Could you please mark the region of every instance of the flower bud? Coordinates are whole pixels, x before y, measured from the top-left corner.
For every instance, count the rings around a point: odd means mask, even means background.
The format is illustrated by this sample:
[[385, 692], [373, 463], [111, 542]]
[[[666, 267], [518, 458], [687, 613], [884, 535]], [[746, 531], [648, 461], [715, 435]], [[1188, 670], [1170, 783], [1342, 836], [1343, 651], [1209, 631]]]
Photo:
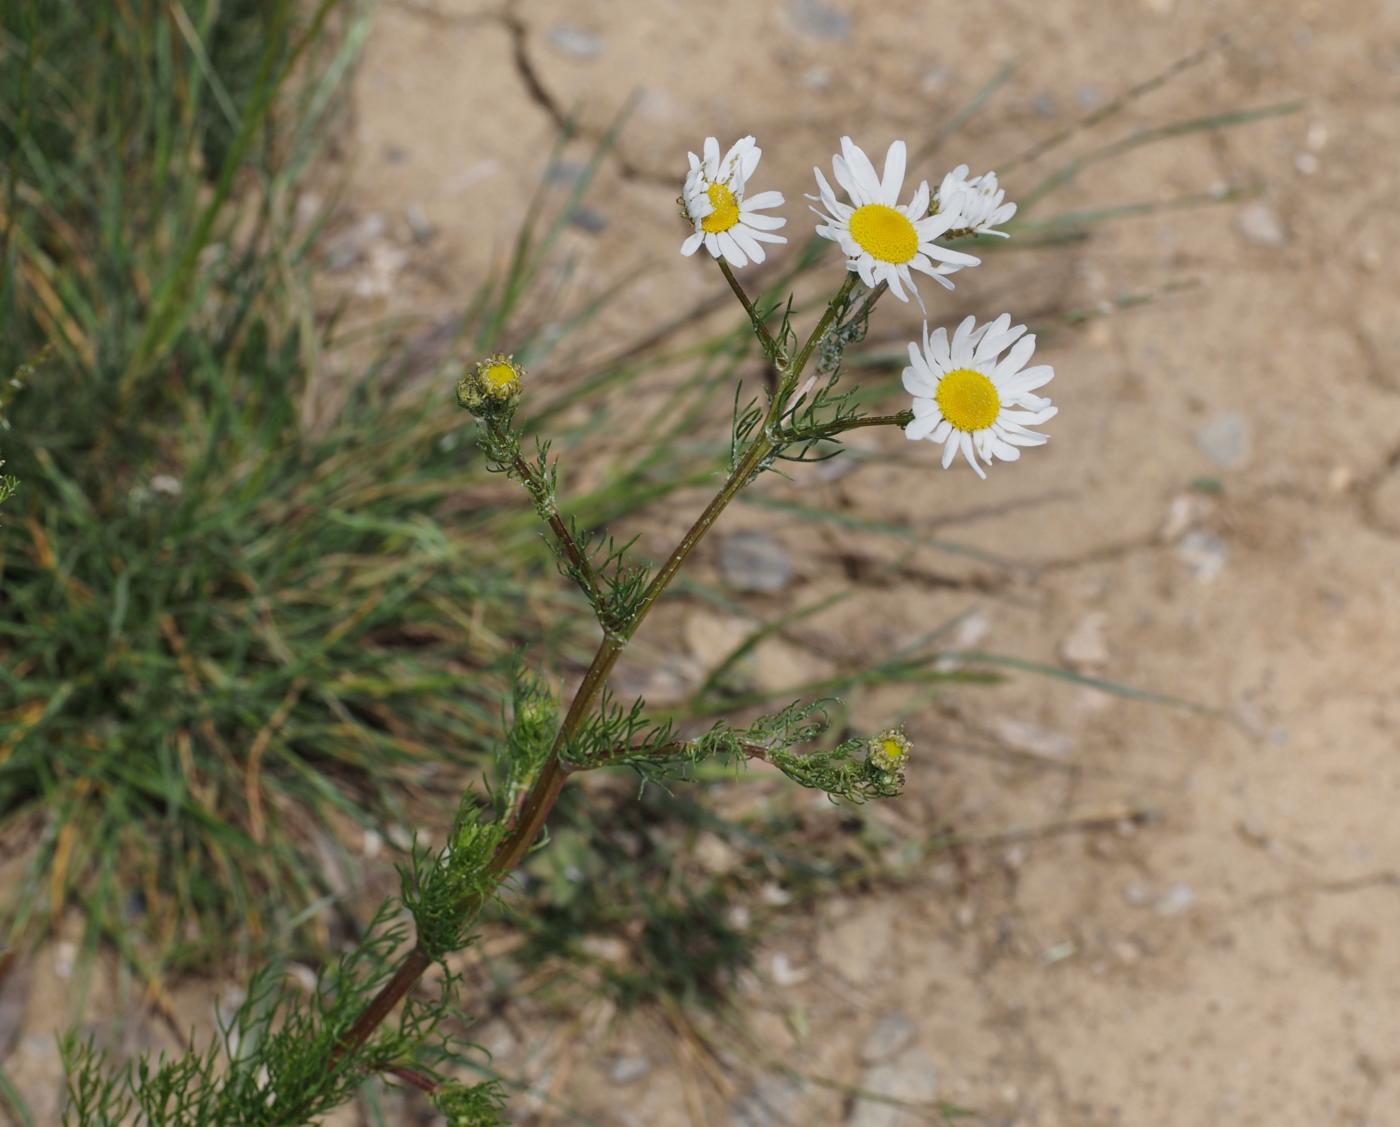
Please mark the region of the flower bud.
[[890, 728], [875, 736], [868, 741], [867, 761], [874, 770], [893, 775], [901, 772], [907, 760], [911, 744], [900, 728]]
[[513, 406], [520, 394], [524, 369], [515, 363], [512, 357], [501, 354], [494, 354], [482, 360], [460, 378], [456, 386], [456, 397], [460, 406], [475, 414], [499, 414]]

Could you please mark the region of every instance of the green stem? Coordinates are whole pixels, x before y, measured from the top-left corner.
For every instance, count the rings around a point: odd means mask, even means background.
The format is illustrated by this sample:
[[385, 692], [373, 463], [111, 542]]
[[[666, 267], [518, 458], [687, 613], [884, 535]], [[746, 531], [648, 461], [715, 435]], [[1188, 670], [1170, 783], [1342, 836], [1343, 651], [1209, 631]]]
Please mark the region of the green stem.
[[912, 410], [905, 410], [893, 414], [877, 416], [866, 416], [838, 421], [805, 428], [780, 431], [779, 438], [785, 443], [805, 442], [816, 439], [829, 438], [846, 431], [868, 427], [889, 426], [905, 427], [914, 417]]
[[795, 385], [817, 345], [826, 334], [832, 323], [846, 307], [851, 292], [859, 280], [858, 275], [849, 272], [844, 282], [832, 298], [817, 325], [790, 366], [770, 408], [770, 417], [767, 421], [771, 423], [778, 404], [784, 397], [784, 393]]
[[768, 357], [776, 364], [781, 362], [781, 354], [780, 347], [725, 260], [720, 258], [716, 262], [734, 294], [748, 314], [755, 332]]
[[[501, 881], [521, 863], [536, 840], [563, 789], [569, 773], [561, 759], [561, 751], [571, 742], [592, 710], [623, 649], [696, 546], [774, 448], [774, 439], [767, 433], [786, 391], [795, 384], [816, 346], [844, 307], [858, 278], [849, 274], [782, 380], [769, 409], [767, 424], [722, 486], [671, 553], [644, 592], [631, 622], [604, 637], [572, 700], [541, 773], [525, 795], [513, 824], [494, 852], [487, 870]], [[332, 1064], [362, 1046], [380, 1022], [392, 1011], [433, 962], [417, 945], [336, 1045], [332, 1055]], [[474, 917], [484, 903], [485, 897], [466, 907], [467, 917]]]
[[[603, 623], [601, 587], [587, 555], [574, 538], [558, 511], [557, 504], [543, 480], [533, 471], [522, 454], [516, 453], [510, 465], [540, 508], [541, 514], [565, 553], [575, 578], [605, 628], [607, 624]], [[487, 423], [492, 429], [501, 437], [499, 427], [494, 423]]]

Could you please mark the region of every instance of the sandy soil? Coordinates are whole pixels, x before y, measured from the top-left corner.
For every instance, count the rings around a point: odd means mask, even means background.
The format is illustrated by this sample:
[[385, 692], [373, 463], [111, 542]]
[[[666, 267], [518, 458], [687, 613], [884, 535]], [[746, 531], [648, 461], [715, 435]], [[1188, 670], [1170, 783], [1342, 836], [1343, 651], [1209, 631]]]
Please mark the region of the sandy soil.
[[[400, 0], [380, 11], [355, 88], [350, 213], [372, 219], [353, 277], [363, 313], [446, 314], [507, 246], [565, 112], [596, 137], [630, 95], [638, 103], [568, 248], [597, 285], [643, 270], [647, 280], [594, 338], [624, 339], [651, 315], [686, 306], [723, 285], [703, 262], [681, 260], [674, 201], [686, 147], [754, 131], [766, 149], [763, 183], [786, 191], [791, 223], [805, 225], [798, 199], [843, 132], [879, 151], [895, 136], [926, 137], [1008, 60], [1023, 64], [995, 101], [916, 173], [932, 179], [959, 161], [992, 168], [1224, 32], [1232, 38], [1205, 62], [1049, 156], [1003, 177], [1012, 197], [1064, 158], [1154, 124], [1302, 96], [1302, 112], [1222, 133], [1184, 137], [1101, 164], [1045, 202], [1039, 216], [1237, 186], [1262, 189], [1253, 201], [1110, 222], [1087, 243], [993, 259], [948, 297], [930, 292], [930, 317], [950, 324], [967, 312], [1035, 317], [1192, 283], [1045, 341], [1060, 410], [1049, 447], [979, 483], [969, 471], [940, 473], [932, 450], [883, 433], [870, 446], [891, 455], [839, 479], [764, 488], [968, 544], [1016, 563], [1002, 565], [847, 533], [823, 535], [741, 508], [724, 530], [767, 527], [797, 564], [793, 584], [754, 612], [809, 603], [857, 578], [868, 590], [797, 629], [769, 659], [809, 676], [837, 652], [877, 658], [961, 614], [960, 644], [1122, 681], [1203, 705], [1198, 711], [1130, 700], [1033, 674], [923, 700], [893, 689], [859, 699], [857, 720], [876, 727], [900, 709], [919, 748], [907, 798], [874, 814], [896, 848], [949, 827], [980, 843], [929, 859], [899, 891], [836, 899], [771, 935], [740, 1002], [771, 1059], [912, 1102], [907, 1110], [788, 1078], [769, 1063], [714, 1061], [656, 1019], [585, 1014], [567, 1024], [484, 1028], [501, 1065], [604, 1124], [835, 1124], [898, 1127], [934, 1122], [933, 1098], [978, 1110], [976, 1122], [1044, 1126], [1400, 1124], [1400, 674], [1400, 356], [1393, 257], [1400, 223], [1400, 7], [1392, 0], [1275, 4], [1065, 0], [985, 6], [889, 1], [526, 0], [507, 9], [470, 0]], [[678, 636], [702, 659], [704, 629], [655, 632], [657, 653]], [[876, 327], [893, 335], [916, 322], [886, 301]], [[565, 1121], [528, 1099], [517, 1106], [534, 1123]], [[659, 547], [686, 518], [682, 511], [653, 531]]]
[[[1195, 286], [1047, 341], [1060, 410], [1051, 446], [980, 484], [967, 472], [944, 475], [889, 434], [876, 445], [896, 455], [833, 483], [793, 487], [802, 500], [931, 531], [1018, 562], [1010, 568], [787, 526], [775, 533], [799, 562], [787, 606], [847, 584], [850, 556], [869, 561], [869, 593], [807, 624], [784, 656], [811, 673], [835, 649], [878, 657], [960, 613], [965, 643], [1151, 688], [1219, 710], [1215, 715], [1135, 702], [1032, 675], [917, 706], [907, 722], [921, 749], [908, 798], [885, 815], [895, 841], [949, 825], [970, 836], [1022, 831], [932, 863], [902, 891], [832, 902], [771, 938], [743, 1003], [770, 1054], [825, 1076], [914, 1101], [945, 1098], [1001, 1124], [1400, 1124], [1400, 826], [1396, 648], [1400, 638], [1400, 354], [1391, 253], [1400, 224], [1400, 7], [1378, 2], [1195, 5], [1156, 0], [1107, 7], [1078, 0], [1000, 6], [830, 3], [524, 2], [511, 9], [440, 0], [385, 7], [357, 85], [355, 200], [390, 216], [416, 206], [439, 231], [432, 276], [406, 267], [403, 281], [430, 312], [500, 252], [564, 111], [596, 136], [630, 94], [639, 101], [573, 250], [598, 280], [648, 271], [626, 319], [686, 304], [721, 284], [710, 270], [676, 256], [675, 185], [685, 148], [752, 130], [766, 149], [764, 180], [795, 201], [843, 132], [878, 150], [894, 136], [925, 137], [1007, 60], [1023, 65], [983, 114], [919, 171], [932, 178], [956, 161], [994, 167], [1223, 32], [1231, 41], [1204, 63], [1048, 157], [1003, 177], [1012, 194], [1061, 160], [1149, 125], [1303, 96], [1297, 115], [1142, 149], [1096, 168], [1046, 202], [1040, 216], [1232, 186], [1263, 189], [1247, 204], [1150, 215], [1102, 226], [1088, 244], [994, 260], [933, 308], [936, 319], [1089, 306], [1188, 280]], [[604, 1024], [586, 1060], [543, 1030], [496, 1046], [552, 1093], [609, 1124], [928, 1123], [933, 1114], [860, 1100], [758, 1068], [698, 1068], [694, 1048], [641, 1022]], [[910, 702], [897, 694], [859, 702], [869, 724]], [[727, 528], [764, 526], [771, 518], [739, 510]], [[881, 327], [912, 319], [886, 302]]]

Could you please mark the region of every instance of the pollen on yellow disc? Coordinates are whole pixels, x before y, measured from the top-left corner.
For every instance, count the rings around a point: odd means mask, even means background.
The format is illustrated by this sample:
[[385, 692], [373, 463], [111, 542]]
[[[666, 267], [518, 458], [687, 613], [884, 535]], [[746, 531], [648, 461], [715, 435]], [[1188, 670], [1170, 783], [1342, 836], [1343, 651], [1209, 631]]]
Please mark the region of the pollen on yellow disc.
[[718, 183], [710, 184], [707, 192], [709, 200], [714, 210], [700, 221], [702, 230], [708, 233], [718, 233], [726, 231], [738, 224], [740, 216], [739, 204], [728, 186]]
[[918, 251], [919, 239], [913, 223], [896, 209], [881, 204], [869, 204], [859, 208], [852, 214], [849, 225], [851, 235], [863, 249], [877, 259], [896, 264], [902, 264], [914, 258]]
[[514, 368], [509, 363], [499, 362], [488, 366], [482, 374], [481, 379], [488, 389], [496, 392], [510, 387], [517, 378]]
[[947, 373], [939, 382], [935, 391], [935, 398], [943, 418], [959, 431], [974, 432], [990, 426], [997, 420], [1001, 407], [1000, 398], [995, 386], [987, 376], [973, 369], [961, 368]]

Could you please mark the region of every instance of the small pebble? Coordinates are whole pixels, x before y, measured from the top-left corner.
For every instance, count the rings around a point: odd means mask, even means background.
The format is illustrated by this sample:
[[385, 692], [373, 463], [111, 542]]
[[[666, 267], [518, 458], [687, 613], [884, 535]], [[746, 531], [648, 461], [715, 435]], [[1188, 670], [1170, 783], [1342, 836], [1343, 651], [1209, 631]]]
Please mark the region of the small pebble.
[[771, 964], [771, 976], [775, 984], [780, 987], [790, 987], [801, 983], [809, 977], [809, 971], [794, 966], [786, 954], [778, 953], [773, 956]]
[[603, 213], [596, 209], [585, 205], [575, 209], [569, 219], [570, 224], [591, 234], [598, 234], [608, 227], [608, 219]]
[[611, 1079], [615, 1084], [624, 1085], [632, 1083], [645, 1077], [651, 1071], [651, 1063], [646, 1057], [638, 1056], [624, 1056], [616, 1059], [610, 1072]]
[[1240, 412], [1230, 411], [1215, 416], [1197, 431], [1196, 438], [1198, 446], [1209, 459], [1221, 468], [1232, 469], [1241, 467], [1248, 461], [1251, 450], [1251, 432], [1249, 420]]
[[917, 1032], [913, 1023], [907, 1015], [899, 1011], [888, 1011], [879, 1017], [866, 1038], [861, 1051], [862, 1062], [869, 1064], [888, 1059], [905, 1049], [914, 1039]]
[[[914, 1104], [927, 1104], [933, 1101], [938, 1091], [936, 1065], [927, 1054], [911, 1047], [899, 1056], [873, 1065], [866, 1070], [859, 1083], [860, 1089]], [[898, 1127], [929, 1122], [927, 1113], [906, 1109], [894, 1104], [859, 1098], [855, 1102], [847, 1119], [847, 1127]]]
[[1200, 582], [1207, 583], [1217, 579], [1224, 569], [1229, 555], [1228, 546], [1219, 536], [1206, 530], [1196, 529], [1186, 533], [1177, 544], [1176, 553], [1178, 558]]
[[600, 35], [568, 24], [557, 24], [549, 29], [546, 36], [551, 45], [563, 53], [579, 59], [591, 59], [601, 54], [605, 48], [605, 41]]
[[851, 16], [824, 0], [790, 0], [789, 11], [792, 20], [798, 30], [814, 38], [829, 40], [845, 40], [850, 36]]
[[1034, 755], [1057, 759], [1065, 758], [1072, 750], [1074, 745], [1070, 736], [1040, 727], [1029, 722], [1004, 716], [994, 724], [995, 735], [1008, 747]]
[[1195, 892], [1189, 884], [1177, 883], [1170, 886], [1156, 902], [1155, 909], [1158, 914], [1165, 916], [1177, 915], [1191, 907], [1195, 902]]
[[1259, 246], [1278, 247], [1283, 246], [1288, 240], [1288, 236], [1280, 217], [1270, 204], [1258, 202], [1242, 208], [1237, 217], [1237, 228], [1246, 240]]
[[413, 238], [417, 243], [427, 243], [436, 235], [436, 227], [432, 224], [423, 208], [417, 204], [410, 204], [405, 211], [405, 218]]
[[792, 564], [782, 546], [770, 536], [761, 532], [748, 532], [730, 536], [720, 544], [720, 569], [727, 584], [735, 590], [742, 592], [776, 592], [786, 587], [792, 579]]
[[1107, 664], [1110, 656], [1106, 637], [1107, 613], [1097, 610], [1085, 615], [1060, 645], [1060, 655], [1066, 663], [1080, 670], [1100, 668]]

